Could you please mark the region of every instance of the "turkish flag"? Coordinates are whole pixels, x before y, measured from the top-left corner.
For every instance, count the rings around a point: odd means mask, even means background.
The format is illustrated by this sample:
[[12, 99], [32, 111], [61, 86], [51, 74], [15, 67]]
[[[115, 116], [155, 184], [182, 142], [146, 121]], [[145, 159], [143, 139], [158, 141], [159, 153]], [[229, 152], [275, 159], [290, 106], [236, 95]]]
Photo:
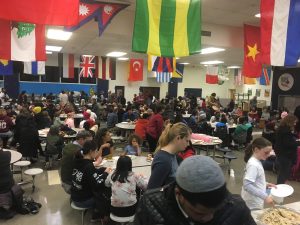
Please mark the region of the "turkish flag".
[[245, 25], [244, 26], [244, 55], [243, 76], [244, 76], [252, 78], [257, 78], [261, 76], [262, 66], [262, 61], [260, 39], [260, 28], [255, 26]]
[[130, 63], [129, 74], [128, 81], [143, 81], [143, 71], [144, 63], [143, 59], [130, 59]]

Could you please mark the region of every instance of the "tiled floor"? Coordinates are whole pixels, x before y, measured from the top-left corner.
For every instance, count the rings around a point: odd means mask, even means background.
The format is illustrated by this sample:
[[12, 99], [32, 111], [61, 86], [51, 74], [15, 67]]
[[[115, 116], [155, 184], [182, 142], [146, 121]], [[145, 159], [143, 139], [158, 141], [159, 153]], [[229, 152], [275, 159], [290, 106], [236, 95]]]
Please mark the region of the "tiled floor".
[[[0, 224], [11, 225], [52, 225], [70, 224], [75, 225], [81, 225], [81, 213], [75, 210], [70, 207], [70, 198], [63, 190], [60, 185], [58, 170], [52, 170], [54, 171], [45, 171], [40, 175], [36, 177], [36, 191], [32, 194], [31, 184], [28, 184], [23, 186], [26, 196], [32, 196], [35, 201], [39, 202], [43, 205], [38, 214], [34, 215], [17, 215], [13, 218], [6, 221], [0, 220]], [[238, 158], [237, 160], [233, 160], [231, 167], [235, 172], [233, 177], [228, 174], [227, 170], [227, 166], [222, 164], [223, 160], [217, 159], [224, 171], [228, 188], [231, 192], [239, 194], [241, 190], [242, 180], [245, 163], [243, 161], [243, 154], [241, 150], [240, 152], [235, 152]], [[300, 182], [296, 182], [290, 181], [289, 184], [293, 186], [295, 191], [293, 195], [285, 199], [285, 203], [289, 203], [297, 201], [300, 201]], [[267, 181], [272, 182], [276, 182], [276, 175], [271, 172], [266, 172]], [[85, 218], [85, 225], [93, 224], [89, 222], [91, 215], [88, 213]], [[43, 168], [43, 163], [38, 163], [33, 166]], [[59, 168], [59, 162], [55, 162], [54, 168]], [[20, 179], [20, 175], [15, 175], [16, 182]], [[32, 177], [25, 176], [29, 179]]]

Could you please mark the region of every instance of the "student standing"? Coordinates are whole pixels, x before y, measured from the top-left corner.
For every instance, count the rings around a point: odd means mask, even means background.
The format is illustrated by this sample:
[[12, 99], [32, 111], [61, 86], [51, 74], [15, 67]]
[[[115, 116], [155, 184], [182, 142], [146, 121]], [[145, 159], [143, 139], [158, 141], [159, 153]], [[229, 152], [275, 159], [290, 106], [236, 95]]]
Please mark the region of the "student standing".
[[243, 180], [243, 185], [241, 195], [243, 199], [246, 203], [250, 210], [263, 209], [264, 203], [268, 204], [273, 205], [274, 203], [271, 197], [267, 194], [266, 190], [267, 188], [276, 187], [276, 185], [270, 183], [266, 183], [265, 175], [261, 160], [266, 160], [269, 156], [272, 149], [272, 143], [266, 139], [261, 137], [256, 139], [246, 148], [245, 153], [244, 159], [247, 163]]

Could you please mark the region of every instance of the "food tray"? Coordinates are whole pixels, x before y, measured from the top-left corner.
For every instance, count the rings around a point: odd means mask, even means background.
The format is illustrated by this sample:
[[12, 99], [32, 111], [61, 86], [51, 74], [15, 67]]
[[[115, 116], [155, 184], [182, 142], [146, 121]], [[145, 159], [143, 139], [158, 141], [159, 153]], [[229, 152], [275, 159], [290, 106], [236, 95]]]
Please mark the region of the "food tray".
[[[257, 217], [259, 223], [257, 224], [262, 225], [299, 225], [300, 223], [300, 213], [296, 211], [295, 210], [280, 206], [275, 206], [277, 207], [267, 209], [267, 210]], [[268, 217], [270, 218], [265, 218]]]

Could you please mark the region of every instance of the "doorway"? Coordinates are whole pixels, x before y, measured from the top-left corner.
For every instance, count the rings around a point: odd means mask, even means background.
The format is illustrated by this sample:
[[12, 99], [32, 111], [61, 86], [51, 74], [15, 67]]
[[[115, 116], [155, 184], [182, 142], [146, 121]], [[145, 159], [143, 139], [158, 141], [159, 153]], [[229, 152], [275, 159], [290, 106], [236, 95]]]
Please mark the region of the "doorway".
[[140, 91], [142, 92], [145, 97], [145, 99], [149, 96], [151, 95], [155, 97], [156, 99], [160, 99], [160, 87], [140, 87]]

